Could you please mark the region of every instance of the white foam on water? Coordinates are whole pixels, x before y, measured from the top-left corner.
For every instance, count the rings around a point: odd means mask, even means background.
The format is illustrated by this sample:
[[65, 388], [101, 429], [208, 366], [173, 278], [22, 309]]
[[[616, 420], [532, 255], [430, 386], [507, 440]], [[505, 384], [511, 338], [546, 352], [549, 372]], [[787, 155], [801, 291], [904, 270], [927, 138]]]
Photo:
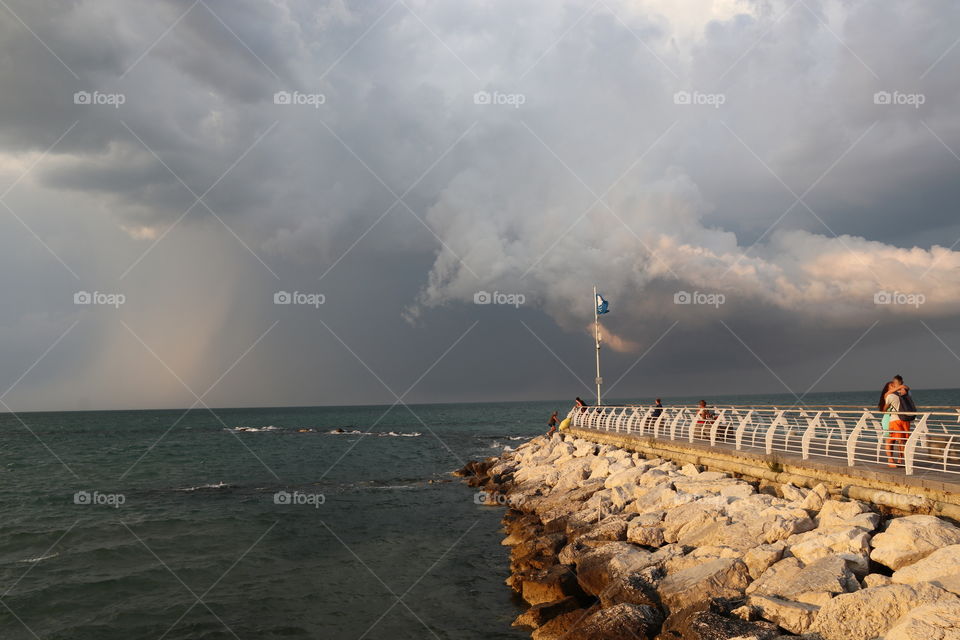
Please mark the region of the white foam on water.
[[36, 558], [29, 558], [18, 561], [24, 563], [35, 563], [40, 562], [44, 560], [53, 558], [59, 556], [59, 552], [53, 553], [48, 555], [35, 557]]
[[326, 433], [333, 435], [353, 435], [385, 437], [420, 437], [422, 434], [418, 432], [403, 433], [390, 431], [391, 432], [366, 432], [358, 430], [344, 431], [332, 430]]
[[218, 489], [229, 488], [233, 486], [224, 482], [219, 482], [214, 484], [208, 484], [191, 487], [177, 489], [177, 491], [181, 491], [188, 492], [207, 489]]

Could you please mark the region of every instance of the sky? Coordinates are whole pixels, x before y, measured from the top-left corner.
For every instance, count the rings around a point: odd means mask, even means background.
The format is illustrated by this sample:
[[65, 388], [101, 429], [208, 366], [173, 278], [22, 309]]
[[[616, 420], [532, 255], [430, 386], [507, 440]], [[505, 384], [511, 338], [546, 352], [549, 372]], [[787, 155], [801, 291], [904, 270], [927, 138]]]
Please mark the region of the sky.
[[773, 0], [474, 0], [469, 2], [240, 0], [1, 0], [0, 5], [0, 382], [1, 411], [405, 403], [588, 398], [594, 393], [593, 286], [611, 303], [603, 322], [603, 377], [610, 398], [737, 393], [789, 393], [873, 389], [898, 372], [917, 390], [960, 386], [960, 82], [960, 5], [954, 2]]

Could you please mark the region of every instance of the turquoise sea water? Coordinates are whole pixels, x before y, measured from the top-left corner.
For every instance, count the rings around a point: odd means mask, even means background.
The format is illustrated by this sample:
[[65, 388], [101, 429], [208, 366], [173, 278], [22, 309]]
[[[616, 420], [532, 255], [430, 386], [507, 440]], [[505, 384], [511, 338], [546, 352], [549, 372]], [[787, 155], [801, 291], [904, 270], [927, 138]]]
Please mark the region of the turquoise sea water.
[[[0, 638], [104, 639], [121, 638], [528, 638], [509, 623], [522, 610], [503, 583], [508, 571], [508, 549], [500, 545], [500, 509], [476, 504], [475, 492], [448, 474], [468, 460], [494, 455], [543, 431], [551, 410], [567, 411], [569, 401], [525, 403], [269, 409], [39, 413], [0, 416]], [[870, 404], [873, 393], [858, 394], [812, 394], [804, 400], [811, 404]], [[920, 404], [960, 404], [960, 391], [917, 392]], [[787, 396], [706, 398], [711, 402], [791, 403]]]

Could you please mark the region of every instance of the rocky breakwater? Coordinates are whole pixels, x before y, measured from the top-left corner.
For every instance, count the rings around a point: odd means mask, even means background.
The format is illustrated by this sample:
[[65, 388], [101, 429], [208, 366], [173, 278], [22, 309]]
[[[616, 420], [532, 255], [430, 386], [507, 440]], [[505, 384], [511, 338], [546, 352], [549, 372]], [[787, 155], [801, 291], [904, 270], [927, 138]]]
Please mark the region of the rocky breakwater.
[[883, 517], [865, 503], [833, 498], [823, 484], [811, 490], [788, 485], [762, 488], [728, 475], [675, 464], [560, 434], [537, 438], [497, 458], [471, 463], [458, 473], [481, 491], [477, 501], [506, 506], [504, 544], [512, 547], [508, 585], [530, 606], [513, 624], [531, 628], [534, 639], [773, 640], [801, 635], [811, 640], [960, 640], [960, 528], [934, 516]]

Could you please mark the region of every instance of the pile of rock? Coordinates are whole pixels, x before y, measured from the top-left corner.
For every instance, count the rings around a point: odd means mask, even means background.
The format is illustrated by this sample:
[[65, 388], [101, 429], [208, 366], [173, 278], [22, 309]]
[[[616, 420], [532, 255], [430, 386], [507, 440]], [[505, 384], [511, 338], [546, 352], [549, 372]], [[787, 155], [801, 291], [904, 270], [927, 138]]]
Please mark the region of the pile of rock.
[[531, 606], [514, 624], [533, 628], [533, 639], [655, 638], [659, 640], [770, 640], [798, 635], [825, 640], [960, 640], [960, 528], [934, 516], [916, 515], [884, 520], [865, 503], [833, 499], [823, 484], [811, 490], [788, 485], [759, 492], [753, 484], [727, 475], [645, 457], [614, 447], [558, 434], [550, 438], [539, 437], [502, 456], [469, 465], [459, 473], [483, 490], [490, 504], [507, 504], [504, 544], [512, 547], [509, 586]]

